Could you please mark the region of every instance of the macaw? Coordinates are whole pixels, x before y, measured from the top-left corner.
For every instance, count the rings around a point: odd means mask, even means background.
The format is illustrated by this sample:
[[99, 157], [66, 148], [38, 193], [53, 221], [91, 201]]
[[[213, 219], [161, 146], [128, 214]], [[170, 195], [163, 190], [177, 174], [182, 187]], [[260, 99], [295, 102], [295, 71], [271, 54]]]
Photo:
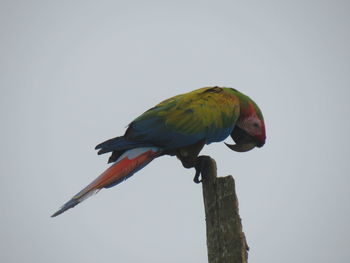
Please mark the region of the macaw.
[[51, 216], [54, 217], [73, 207], [101, 189], [113, 187], [131, 176], [156, 158], [165, 155], [176, 156], [185, 168], [196, 168], [194, 182], [199, 183], [201, 159], [199, 153], [206, 144], [223, 141], [230, 135], [236, 144], [225, 144], [232, 150], [238, 152], [245, 152], [264, 145], [266, 137], [263, 115], [255, 102], [247, 96], [235, 89], [215, 86], [202, 88], [166, 99], [145, 112], [130, 123], [124, 135], [107, 140], [97, 145], [98, 154], [111, 153], [108, 163], [114, 163], [98, 177], [82, 190], [74, 196], [56, 212]]

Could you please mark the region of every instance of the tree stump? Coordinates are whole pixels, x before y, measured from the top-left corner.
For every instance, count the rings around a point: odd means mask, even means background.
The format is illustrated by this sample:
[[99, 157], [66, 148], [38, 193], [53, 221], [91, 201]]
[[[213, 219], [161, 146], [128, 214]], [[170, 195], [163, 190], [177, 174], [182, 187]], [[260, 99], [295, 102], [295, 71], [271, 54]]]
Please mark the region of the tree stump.
[[241, 219], [239, 215], [238, 202], [235, 190], [235, 182], [232, 176], [217, 178], [217, 170], [215, 160], [208, 156], [204, 156], [204, 163], [201, 170], [202, 178], [202, 186], [205, 210], [208, 257], [209, 263], [247, 263], [249, 246], [248, 246], [242, 228]]

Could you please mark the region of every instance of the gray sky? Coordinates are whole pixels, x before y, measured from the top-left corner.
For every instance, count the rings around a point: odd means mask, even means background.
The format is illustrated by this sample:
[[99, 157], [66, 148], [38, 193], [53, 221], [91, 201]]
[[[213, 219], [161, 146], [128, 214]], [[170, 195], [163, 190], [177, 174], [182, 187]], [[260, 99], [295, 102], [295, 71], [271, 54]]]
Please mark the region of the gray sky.
[[86, 262], [207, 262], [202, 187], [191, 182], [195, 171], [183, 168], [176, 158], [164, 157], [157, 159], [126, 182], [112, 189], [105, 190], [57, 218], [49, 218], [53, 212], [106, 168], [107, 156], [97, 156], [93, 146], [104, 140], [124, 133], [126, 125], [144, 111], [165, 98], [205, 86], [216, 85], [234, 87], [252, 97], [264, 112], [267, 129], [267, 143], [263, 148], [243, 154], [233, 153], [222, 143], [209, 145], [202, 151], [216, 159], [220, 175], [232, 174], [236, 181], [243, 227], [250, 247], [249, 260], [256, 263], [279, 262], [345, 262], [350, 258], [349, 245], [350, 199], [348, 163], [349, 159], [350, 32], [349, 1], [300, 1], [1, 1], [0, 6], [0, 95], [1, 141], [0, 166], [2, 190], [0, 194], [0, 222], [1, 262]]

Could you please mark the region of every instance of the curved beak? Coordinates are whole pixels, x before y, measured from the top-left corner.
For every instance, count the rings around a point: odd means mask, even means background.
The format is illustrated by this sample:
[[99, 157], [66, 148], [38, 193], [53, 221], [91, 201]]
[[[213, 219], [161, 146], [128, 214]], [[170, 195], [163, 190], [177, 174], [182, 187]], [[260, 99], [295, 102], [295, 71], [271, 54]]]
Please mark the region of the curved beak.
[[242, 129], [237, 126], [236, 126], [232, 132], [231, 137], [236, 144], [229, 144], [225, 143], [227, 147], [228, 147], [232, 150], [238, 152], [246, 152], [251, 150], [257, 146], [259, 147], [259, 146], [256, 140], [246, 132]]
[[227, 147], [228, 147], [232, 150], [238, 152], [246, 152], [251, 150], [256, 147], [256, 143], [254, 142], [247, 142], [249, 143], [239, 144], [229, 144], [225, 143]]

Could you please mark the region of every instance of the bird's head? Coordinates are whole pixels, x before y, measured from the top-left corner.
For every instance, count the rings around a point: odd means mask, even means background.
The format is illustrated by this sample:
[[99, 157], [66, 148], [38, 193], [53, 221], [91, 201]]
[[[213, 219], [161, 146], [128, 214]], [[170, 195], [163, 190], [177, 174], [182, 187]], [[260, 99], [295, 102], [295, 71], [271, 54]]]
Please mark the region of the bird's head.
[[266, 138], [265, 127], [263, 116], [258, 106], [248, 97], [242, 94], [240, 98], [240, 113], [239, 117], [231, 134], [231, 136], [235, 143], [234, 145], [226, 144], [228, 147], [234, 151], [241, 152], [245, 152], [250, 150], [256, 147], [262, 147], [265, 143]]

